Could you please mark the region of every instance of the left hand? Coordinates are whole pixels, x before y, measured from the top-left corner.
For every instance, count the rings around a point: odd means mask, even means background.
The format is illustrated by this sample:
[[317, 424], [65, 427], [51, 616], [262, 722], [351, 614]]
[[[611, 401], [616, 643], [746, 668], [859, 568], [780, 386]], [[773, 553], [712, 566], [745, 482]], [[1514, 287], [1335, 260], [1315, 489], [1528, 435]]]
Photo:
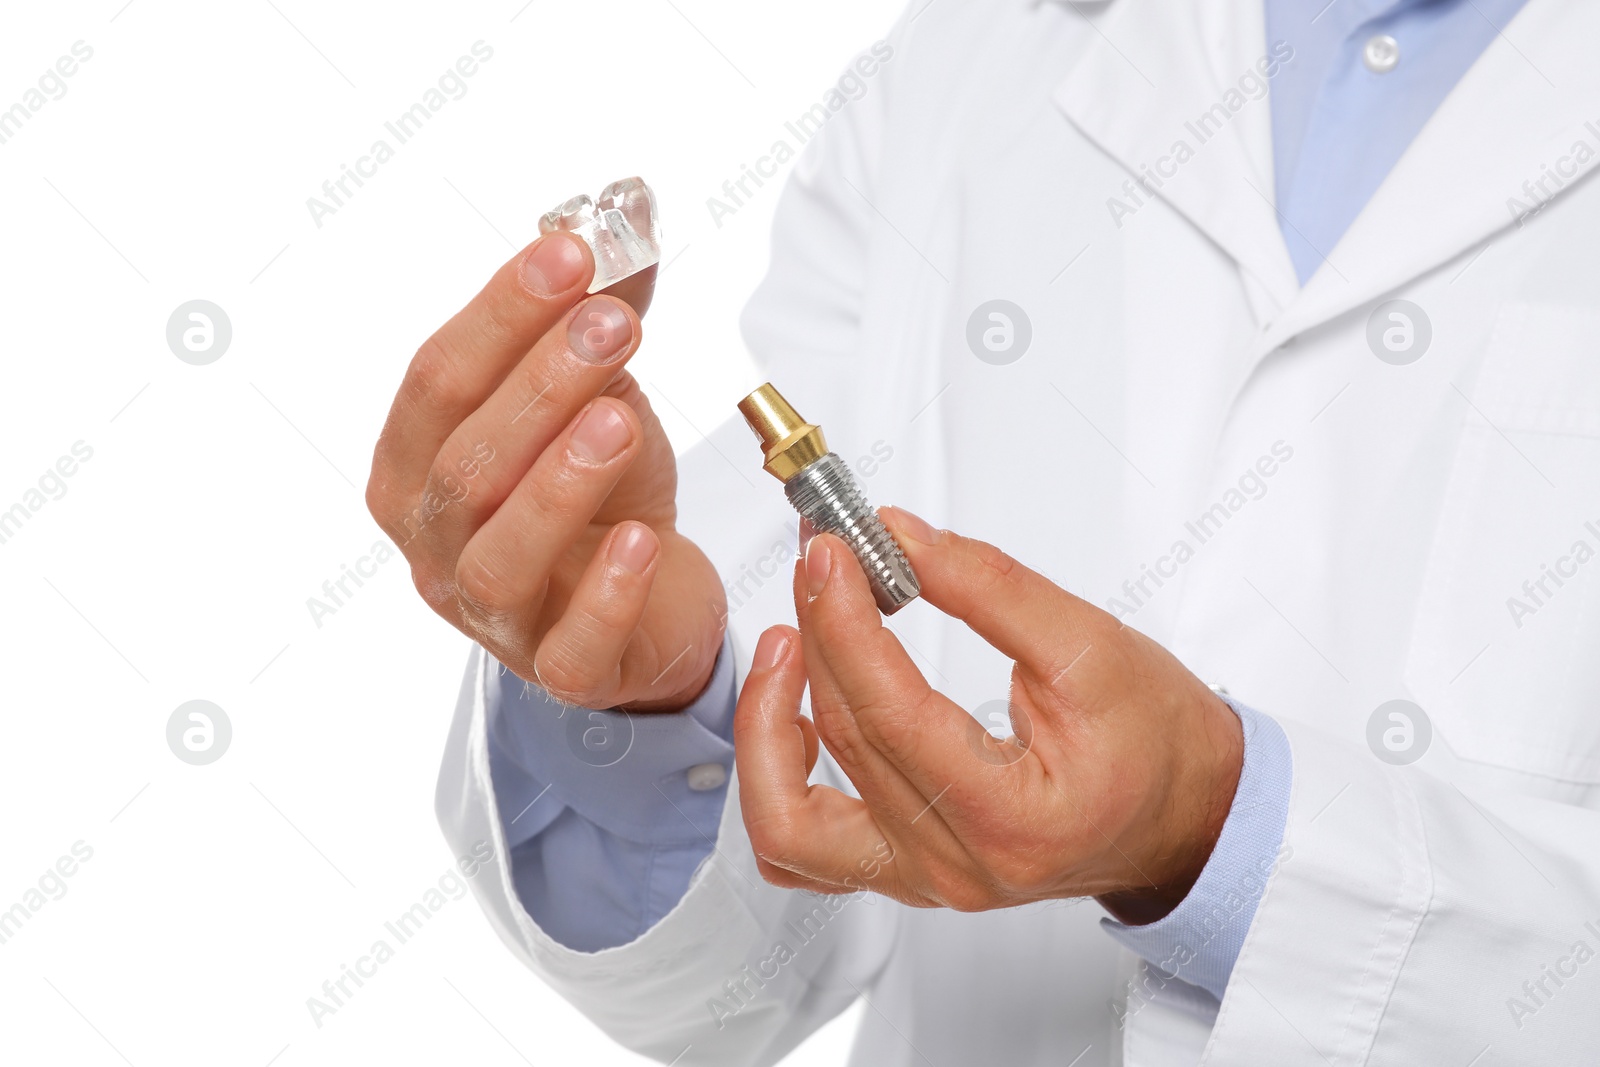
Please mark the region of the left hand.
[[[734, 734], [743, 817], [763, 875], [773, 884], [833, 894], [872, 889], [909, 905], [978, 911], [1061, 897], [1095, 896], [1122, 921], [1145, 924], [1167, 914], [1187, 894], [1204, 866], [1227, 817], [1243, 762], [1243, 729], [1232, 710], [1163, 648], [989, 545], [930, 527], [908, 512], [887, 508], [881, 514], [906, 552], [930, 604], [961, 620], [1013, 661], [1010, 698], [1013, 738], [997, 741], [964, 709], [931, 687], [878, 614], [865, 576], [842, 540], [823, 533], [812, 538], [796, 570], [795, 599], [800, 631], [779, 625], [764, 632], [738, 703]], [[817, 757], [818, 735], [862, 797], [806, 782]], [[814, 722], [800, 713], [800, 699], [809, 678]]]

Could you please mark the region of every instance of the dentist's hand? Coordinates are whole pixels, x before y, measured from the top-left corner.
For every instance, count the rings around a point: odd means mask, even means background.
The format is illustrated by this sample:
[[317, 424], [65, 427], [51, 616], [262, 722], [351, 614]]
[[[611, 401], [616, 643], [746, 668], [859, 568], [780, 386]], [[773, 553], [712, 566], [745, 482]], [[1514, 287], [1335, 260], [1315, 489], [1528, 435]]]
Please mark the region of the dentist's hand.
[[[735, 743], [743, 817], [764, 876], [777, 885], [837, 893], [869, 889], [913, 905], [984, 911], [1049, 898], [1095, 896], [1124, 922], [1150, 922], [1173, 909], [1198, 879], [1228, 815], [1244, 758], [1242, 728], [1233, 711], [1160, 646], [988, 545], [929, 527], [911, 514], [887, 507], [881, 514], [906, 551], [929, 604], [960, 619], [1014, 661], [1010, 697], [1013, 740], [997, 741], [962, 708], [931, 688], [877, 612], [864, 575], [843, 542], [829, 535], [814, 536], [796, 573], [796, 604], [801, 630], [773, 626], [761, 639], [736, 712]], [[861, 794], [861, 800], [806, 780], [817, 756], [818, 735]], [[809, 676], [814, 724], [798, 709]]]
[[593, 275], [593, 256], [581, 239], [560, 231], [543, 236], [501, 268], [482, 291], [423, 345], [408, 368], [375, 451], [366, 497], [371, 513], [409, 560], [415, 585], [429, 605], [522, 677], [577, 706], [669, 710], [688, 705], [709, 679], [721, 641], [726, 602], [720, 580], [701, 550], [675, 531], [676, 468], [672, 449], [636, 380], [622, 368], [640, 345], [642, 314], [653, 295], [654, 267], [589, 298], [583, 295]]

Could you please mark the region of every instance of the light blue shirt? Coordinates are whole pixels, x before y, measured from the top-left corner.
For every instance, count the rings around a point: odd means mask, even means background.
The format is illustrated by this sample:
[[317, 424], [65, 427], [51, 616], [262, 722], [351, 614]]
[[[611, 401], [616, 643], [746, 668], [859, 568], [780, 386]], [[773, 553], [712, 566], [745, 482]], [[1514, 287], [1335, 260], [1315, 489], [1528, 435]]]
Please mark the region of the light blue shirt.
[[736, 695], [731, 647], [726, 640], [703, 695], [682, 713], [633, 714], [577, 708], [557, 703], [537, 687], [506, 671], [491, 690], [487, 710], [490, 766], [518, 895], [530, 915], [556, 940], [579, 951], [596, 951], [633, 940], [667, 913], [683, 895], [696, 868], [713, 851], [733, 763], [731, 732]]
[[1135, 927], [1104, 918], [1100, 922], [1112, 937], [1154, 966], [1158, 981], [1176, 979], [1205, 989], [1220, 1001], [1267, 882], [1276, 866], [1286, 824], [1292, 772], [1291, 750], [1285, 733], [1273, 719], [1225, 697], [1241, 720], [1245, 744], [1241, 775], [1228, 816], [1212, 854], [1195, 885], [1174, 910], [1157, 922]]
[[[632, 941], [671, 910], [714, 845], [732, 763], [731, 726], [735, 697], [730, 648], [725, 643], [708, 689], [684, 714], [636, 715], [565, 707], [506, 672], [489, 706], [491, 769], [519, 896], [531, 916], [558, 942], [590, 952]], [[1315, 272], [1446, 95], [1524, 2], [1512, 0], [1265, 0], [1267, 42], [1288, 41], [1295, 55], [1270, 83], [1275, 175], [1281, 229], [1302, 284]], [[1273, 719], [1230, 700], [1244, 727], [1245, 758], [1233, 805], [1209, 862], [1191, 891], [1173, 912], [1157, 922], [1137, 928], [1102, 920], [1112, 936], [1168, 976], [1222, 996], [1282, 843], [1292, 779], [1291, 748]], [[1362, 59], [1367, 41], [1381, 33], [1396, 39], [1399, 59], [1387, 73], [1374, 73]]]
[[[1287, 41], [1295, 56], [1270, 82], [1275, 188], [1280, 227], [1302, 285], [1316, 272], [1443, 100], [1526, 0], [1265, 0], [1266, 41]], [[1377, 73], [1363, 58], [1369, 42], [1383, 35], [1395, 40], [1399, 58], [1387, 72]]]

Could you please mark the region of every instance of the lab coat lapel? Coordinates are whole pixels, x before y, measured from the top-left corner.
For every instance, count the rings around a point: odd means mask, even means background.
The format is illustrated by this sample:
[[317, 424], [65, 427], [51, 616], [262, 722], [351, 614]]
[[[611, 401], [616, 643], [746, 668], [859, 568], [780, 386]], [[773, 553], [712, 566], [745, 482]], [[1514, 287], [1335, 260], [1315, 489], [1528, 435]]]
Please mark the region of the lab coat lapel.
[[1594, 63], [1594, 42], [1600, 39], [1600, 5], [1588, 0], [1531, 0], [1447, 97], [1315, 275], [1260, 339], [1257, 360], [1294, 336], [1394, 290], [1459, 256], [1462, 274], [1471, 268], [1470, 252], [1493, 256], [1493, 242], [1515, 239], [1517, 205], [1538, 206], [1524, 185], [1544, 178], [1583, 141], [1589, 146], [1589, 163], [1564, 178], [1563, 194], [1600, 167], [1600, 64]]
[[[1093, 26], [1087, 49], [1054, 94], [1056, 103], [1082, 132], [1129, 171], [1138, 185], [1108, 192], [1135, 213], [1153, 195], [1167, 202], [1234, 259], [1265, 295], [1264, 315], [1292, 300], [1299, 286], [1276, 220], [1271, 163], [1269, 103], [1265, 96], [1255, 100], [1238, 88], [1239, 78], [1253, 73], [1266, 52], [1260, 3], [1241, 4], [1216, 0], [1127, 0], [1106, 8], [1069, 2], [1066, 9]], [[1108, 199], [1107, 206], [1118, 226], [1138, 224]]]

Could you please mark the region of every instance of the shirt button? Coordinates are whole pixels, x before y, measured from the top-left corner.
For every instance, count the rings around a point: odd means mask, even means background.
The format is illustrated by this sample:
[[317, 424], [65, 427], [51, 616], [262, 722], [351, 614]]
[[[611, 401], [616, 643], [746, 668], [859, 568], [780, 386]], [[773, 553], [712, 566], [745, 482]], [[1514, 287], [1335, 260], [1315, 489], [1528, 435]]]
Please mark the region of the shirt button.
[[727, 777], [726, 769], [720, 763], [705, 763], [691, 767], [687, 772], [687, 783], [690, 789], [697, 792], [709, 791], [720, 787], [725, 784]]
[[1399, 44], [1394, 37], [1386, 34], [1380, 34], [1369, 39], [1363, 49], [1363, 62], [1367, 69], [1376, 74], [1386, 74], [1397, 66], [1400, 56]]

